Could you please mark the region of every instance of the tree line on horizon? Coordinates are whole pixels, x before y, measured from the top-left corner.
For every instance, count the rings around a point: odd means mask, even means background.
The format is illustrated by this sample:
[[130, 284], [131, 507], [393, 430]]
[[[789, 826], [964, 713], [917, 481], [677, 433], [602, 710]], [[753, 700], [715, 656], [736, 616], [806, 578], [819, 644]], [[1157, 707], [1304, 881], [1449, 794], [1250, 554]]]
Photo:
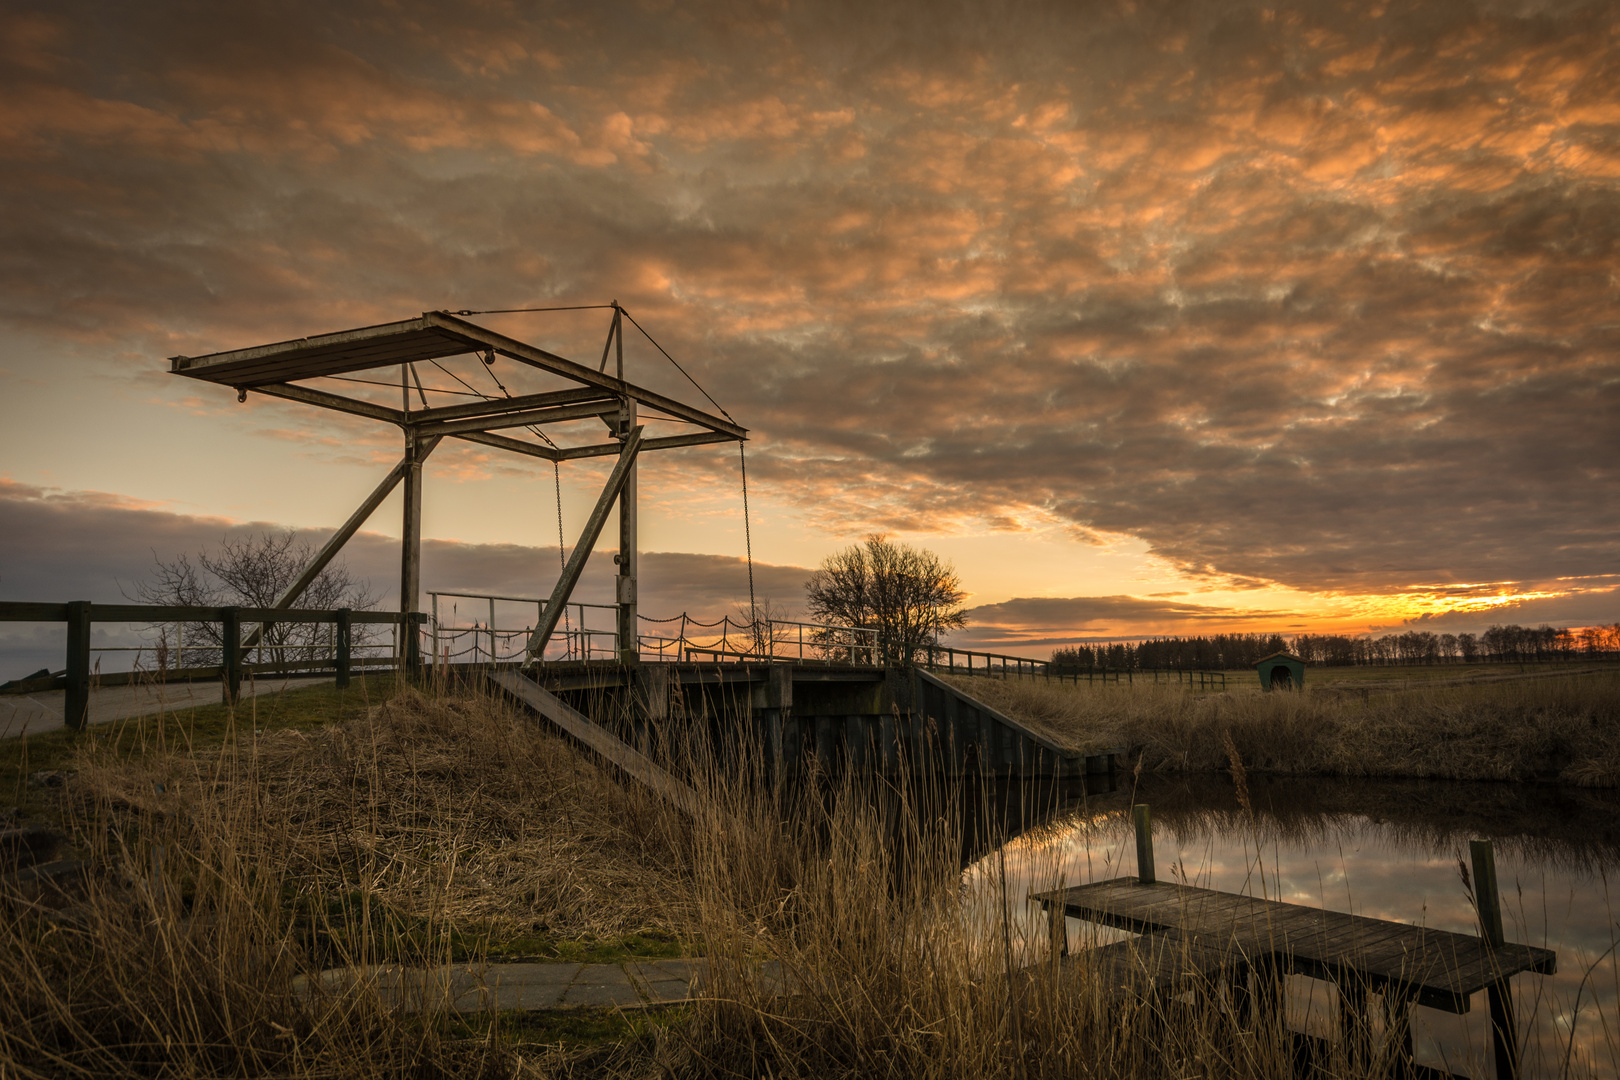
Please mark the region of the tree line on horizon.
[[1237, 633], [1186, 637], [1168, 637], [1064, 647], [1052, 651], [1051, 662], [1056, 670], [1214, 670], [1247, 668], [1270, 654], [1289, 651], [1310, 665], [1349, 666], [1546, 662], [1620, 657], [1620, 622], [1604, 626], [1569, 628], [1494, 625], [1479, 635], [1410, 631], [1376, 637], [1305, 633], [1289, 639], [1280, 634]]

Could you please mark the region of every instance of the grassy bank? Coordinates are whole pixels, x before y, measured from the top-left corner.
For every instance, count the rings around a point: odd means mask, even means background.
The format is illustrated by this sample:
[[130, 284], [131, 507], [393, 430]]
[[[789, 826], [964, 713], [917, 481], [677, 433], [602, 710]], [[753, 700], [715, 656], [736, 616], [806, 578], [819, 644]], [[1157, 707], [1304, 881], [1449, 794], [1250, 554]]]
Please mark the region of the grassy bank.
[[[528, 719], [485, 697], [436, 699], [405, 690], [357, 714], [275, 730], [227, 721], [217, 740], [135, 747], [108, 738], [75, 746], [56, 812], [95, 871], [79, 900], [56, 910], [7, 892], [0, 907], [0, 1076], [516, 1077], [520, 1076], [1039, 1077], [1291, 1076], [1289, 1041], [1276, 1022], [1244, 1022], [1217, 998], [1149, 1004], [1115, 999], [1079, 964], [1041, 967], [1047, 944], [994, 917], [1008, 902], [967, 904], [959, 859], [964, 821], [983, 810], [968, 792], [852, 778], [787, 788], [767, 783], [757, 755], [676, 738], [671, 762], [704, 796], [696, 821], [623, 787]], [[398, 1015], [364, 988], [300, 993], [299, 984], [324, 967], [392, 960], [424, 964], [561, 950], [566, 943], [701, 952], [712, 966], [707, 994], [654, 1024], [607, 1017]], [[780, 962], [786, 985], [758, 977], [765, 960]], [[1362, 1075], [1343, 1061], [1328, 1061], [1326, 1076]]]
[[952, 677], [950, 681], [991, 706], [1061, 741], [1103, 737], [1125, 746], [1148, 770], [1203, 772], [1229, 769], [1234, 751], [1248, 769], [1294, 775], [1524, 781], [1534, 779], [1604, 787], [1620, 786], [1620, 673], [1603, 671], [1591, 674], [1497, 682], [1476, 686], [1420, 687], [1363, 695], [1307, 689], [1302, 693], [1263, 693], [1247, 688], [1220, 694], [1193, 694], [1171, 685], [1078, 686], [1040, 681]]
[[[50, 741], [51, 764], [71, 774], [63, 788], [30, 789], [18, 774], [27, 819], [63, 828], [93, 872], [68, 902], [37, 903], [4, 885], [0, 965], [0, 1076], [252, 1075], [351, 1076], [513, 1075], [515, 1057], [486, 1021], [475, 1035], [457, 1017], [399, 1017], [366, 991], [300, 997], [294, 982], [326, 967], [391, 962], [419, 964], [525, 958], [598, 961], [682, 952], [691, 922], [667, 823], [658, 807], [615, 784], [573, 750], [486, 697], [434, 700], [409, 690], [366, 705], [362, 694], [336, 698], [329, 686], [289, 694], [275, 714], [250, 701], [236, 711], [166, 718]], [[39, 763], [18, 750], [11, 765], [21, 771]]]

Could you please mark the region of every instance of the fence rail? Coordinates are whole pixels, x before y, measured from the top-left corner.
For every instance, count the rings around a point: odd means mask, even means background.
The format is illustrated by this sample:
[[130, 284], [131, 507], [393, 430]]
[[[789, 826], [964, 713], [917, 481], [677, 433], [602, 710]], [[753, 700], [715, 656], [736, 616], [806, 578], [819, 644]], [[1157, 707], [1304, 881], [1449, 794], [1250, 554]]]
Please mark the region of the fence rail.
[[1198, 689], [1226, 690], [1226, 673], [1217, 671], [1193, 671], [1177, 669], [1147, 669], [1067, 668], [1054, 665], [1049, 661], [935, 645], [924, 647], [919, 663], [930, 670], [956, 674], [1010, 677], [1044, 678], [1051, 681], [1094, 684], [1099, 683], [1133, 684], [1137, 681], [1172, 682]]
[[[195, 623], [219, 623], [220, 642], [207, 648], [222, 655], [220, 665], [185, 669], [222, 680], [222, 699], [231, 703], [239, 699], [242, 676], [249, 671], [334, 669], [339, 686], [348, 686], [353, 666], [378, 666], [378, 657], [356, 657], [353, 628], [356, 624], [394, 626], [393, 656], [382, 661], [390, 666], [415, 666], [419, 661], [418, 633], [412, 631], [421, 624], [421, 615], [345, 609], [283, 609], [233, 606], [215, 607], [121, 604], [5, 602], [0, 600], [0, 622], [63, 622], [67, 629], [65, 677], [64, 722], [71, 728], [85, 726], [92, 680], [91, 653], [107, 651], [124, 651], [124, 647], [92, 647], [92, 629], [95, 623], [136, 623], [152, 626]], [[300, 662], [249, 663], [248, 656], [259, 644], [242, 645], [243, 625], [259, 624], [261, 638], [276, 624], [333, 624], [331, 663], [315, 656]], [[297, 648], [318, 649], [312, 645], [301, 645]]]

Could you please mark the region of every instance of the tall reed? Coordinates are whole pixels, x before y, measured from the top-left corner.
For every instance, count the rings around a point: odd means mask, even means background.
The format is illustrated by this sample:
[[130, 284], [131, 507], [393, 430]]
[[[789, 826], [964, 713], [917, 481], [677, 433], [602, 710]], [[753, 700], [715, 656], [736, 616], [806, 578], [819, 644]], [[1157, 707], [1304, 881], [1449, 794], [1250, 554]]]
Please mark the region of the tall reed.
[[1302, 692], [1193, 694], [1172, 684], [1094, 687], [1032, 681], [953, 677], [951, 681], [992, 706], [1066, 744], [1127, 744], [1150, 771], [1218, 772], [1228, 769], [1230, 740], [1251, 770], [1291, 774], [1483, 780], [1557, 779], [1582, 786], [1620, 786], [1620, 674], [1600, 674], [1361, 695], [1309, 689]]

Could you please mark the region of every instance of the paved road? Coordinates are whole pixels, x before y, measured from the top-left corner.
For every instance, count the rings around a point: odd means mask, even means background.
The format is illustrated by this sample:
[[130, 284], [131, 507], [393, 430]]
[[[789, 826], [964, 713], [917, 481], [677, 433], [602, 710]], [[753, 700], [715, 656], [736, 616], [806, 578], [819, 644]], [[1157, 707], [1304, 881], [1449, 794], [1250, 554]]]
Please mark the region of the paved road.
[[678, 1003], [690, 999], [702, 980], [705, 964], [702, 959], [635, 960], [621, 964], [544, 963], [492, 963], [484, 966], [454, 965], [429, 970], [379, 966], [366, 969], [334, 969], [322, 973], [322, 982], [333, 990], [371, 979], [385, 1001], [413, 1012], [442, 1005], [459, 1012], [522, 1010], [527, 1011], [577, 1007], [636, 1008]]
[[[217, 680], [196, 682], [104, 687], [93, 690], [90, 698], [88, 723], [99, 724], [166, 711], [170, 712], [219, 703], [222, 689]], [[24, 733], [37, 734], [62, 728], [65, 692], [60, 690], [27, 695], [0, 695], [0, 738], [17, 737]], [[288, 689], [334, 681], [334, 677], [329, 675], [243, 681], [242, 696], [272, 695]]]

